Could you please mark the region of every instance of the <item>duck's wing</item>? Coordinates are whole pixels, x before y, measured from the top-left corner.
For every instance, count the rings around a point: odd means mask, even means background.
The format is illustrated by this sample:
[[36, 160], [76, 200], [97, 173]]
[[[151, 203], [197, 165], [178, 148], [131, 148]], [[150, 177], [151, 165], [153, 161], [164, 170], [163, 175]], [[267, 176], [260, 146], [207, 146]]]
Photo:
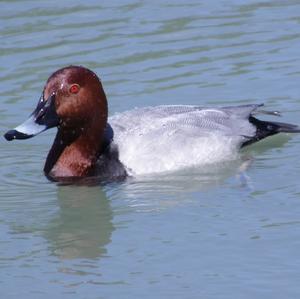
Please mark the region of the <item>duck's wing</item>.
[[109, 119], [110, 123], [115, 131], [128, 132], [138, 131], [140, 135], [149, 134], [160, 134], [165, 133], [170, 134], [175, 132], [179, 134], [193, 135], [194, 137], [210, 134], [220, 134], [230, 136], [240, 137], [242, 143], [244, 138], [250, 138], [255, 135], [255, 126], [249, 122], [249, 117], [262, 105], [246, 105], [233, 107], [211, 108], [207, 108], [196, 106], [178, 105], [174, 105], [139, 108], [116, 115]]

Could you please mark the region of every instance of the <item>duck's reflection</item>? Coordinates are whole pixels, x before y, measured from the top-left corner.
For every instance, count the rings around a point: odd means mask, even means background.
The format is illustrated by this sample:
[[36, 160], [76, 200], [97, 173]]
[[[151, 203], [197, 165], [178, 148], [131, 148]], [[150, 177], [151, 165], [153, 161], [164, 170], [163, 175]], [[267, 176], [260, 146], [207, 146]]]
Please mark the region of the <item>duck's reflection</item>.
[[56, 256], [63, 259], [86, 258], [97, 258], [106, 254], [106, 245], [110, 242], [112, 233], [114, 229], [112, 222], [113, 217], [111, 208], [107, 199], [101, 187], [67, 186], [58, 186], [57, 196], [60, 210], [58, 211], [57, 216], [51, 222], [45, 234], [46, 239], [49, 241], [51, 252]]

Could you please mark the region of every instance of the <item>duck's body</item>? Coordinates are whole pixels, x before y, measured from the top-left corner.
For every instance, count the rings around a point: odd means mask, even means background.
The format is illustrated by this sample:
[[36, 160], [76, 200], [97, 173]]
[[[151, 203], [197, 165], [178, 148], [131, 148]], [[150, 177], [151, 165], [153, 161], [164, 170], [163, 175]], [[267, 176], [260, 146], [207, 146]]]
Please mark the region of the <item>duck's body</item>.
[[29, 138], [51, 127], [58, 126], [58, 132], [53, 145], [48, 155], [44, 170], [46, 175], [52, 179], [58, 180], [67, 177], [83, 177], [96, 175], [108, 179], [124, 177], [128, 174], [137, 174], [173, 170], [177, 168], [214, 162], [226, 159], [232, 159], [241, 147], [260, 140], [268, 136], [283, 132], [300, 132], [299, 126], [282, 123], [259, 121], [253, 114], [268, 113], [260, 110], [261, 105], [246, 105], [233, 107], [213, 108], [207, 108], [183, 105], [150, 107], [135, 109], [107, 118], [107, 104], [105, 95], [98, 77], [91, 71], [82, 67], [71, 66], [55, 72], [48, 80], [39, 103], [30, 120], [5, 135], [7, 140]]
[[240, 148], [281, 131], [293, 131], [298, 128], [292, 125], [284, 126], [278, 123], [263, 122], [254, 118], [253, 114], [268, 113], [279, 115], [275, 112], [268, 112], [261, 110], [262, 105], [253, 104], [240, 106], [216, 108], [206, 108], [197, 106], [181, 105], [147, 107], [130, 110], [110, 117], [108, 121], [114, 131], [113, 146], [118, 148], [120, 161], [126, 166], [128, 172], [134, 174], [142, 174], [175, 170], [183, 167], [196, 166], [227, 160], [235, 158]]

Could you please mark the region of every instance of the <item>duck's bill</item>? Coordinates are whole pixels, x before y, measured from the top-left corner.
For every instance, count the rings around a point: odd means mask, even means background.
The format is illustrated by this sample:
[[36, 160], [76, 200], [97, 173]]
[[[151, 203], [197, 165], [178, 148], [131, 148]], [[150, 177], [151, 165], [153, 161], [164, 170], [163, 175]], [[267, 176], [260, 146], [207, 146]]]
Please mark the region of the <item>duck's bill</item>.
[[27, 139], [32, 137], [48, 129], [59, 125], [59, 119], [55, 109], [55, 94], [52, 94], [46, 101], [42, 95], [35, 110], [26, 121], [12, 130], [9, 130], [4, 136], [6, 140], [10, 141], [14, 139]]

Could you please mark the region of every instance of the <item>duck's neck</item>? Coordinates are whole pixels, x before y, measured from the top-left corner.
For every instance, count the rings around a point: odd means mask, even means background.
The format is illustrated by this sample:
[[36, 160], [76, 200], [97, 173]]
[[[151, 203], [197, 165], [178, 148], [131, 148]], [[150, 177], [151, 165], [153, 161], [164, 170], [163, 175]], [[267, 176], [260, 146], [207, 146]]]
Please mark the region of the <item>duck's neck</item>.
[[98, 157], [101, 151], [103, 136], [103, 129], [89, 127], [78, 130], [65, 130], [62, 128], [59, 129], [52, 147], [48, 155], [44, 169], [45, 174], [52, 179], [67, 177], [82, 177], [92, 175]]

